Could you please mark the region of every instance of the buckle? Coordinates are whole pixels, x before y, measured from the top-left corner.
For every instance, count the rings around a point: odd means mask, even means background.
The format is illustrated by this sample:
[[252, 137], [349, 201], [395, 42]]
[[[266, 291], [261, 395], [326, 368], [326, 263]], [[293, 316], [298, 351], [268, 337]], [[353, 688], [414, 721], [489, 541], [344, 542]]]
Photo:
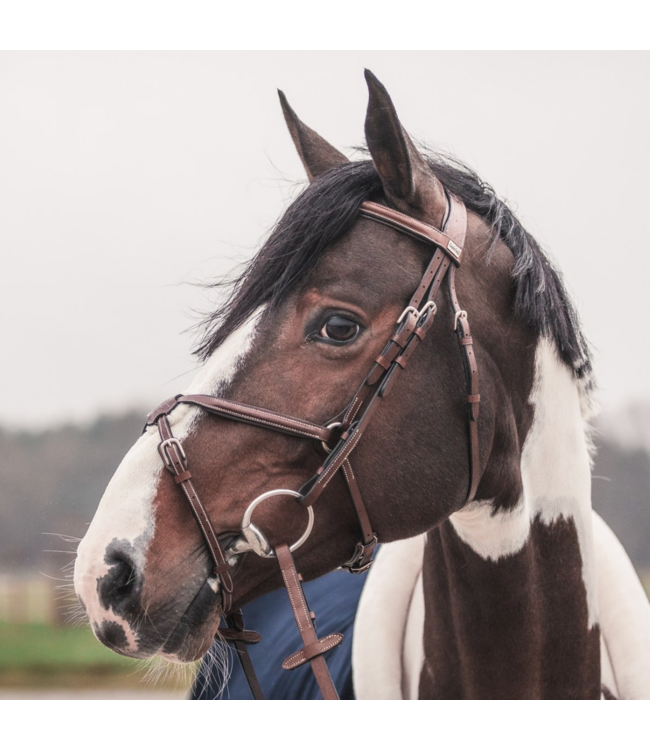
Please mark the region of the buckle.
[[400, 324], [409, 314], [413, 313], [416, 318], [416, 322], [419, 323], [425, 318], [431, 310], [434, 316], [437, 311], [437, 304], [432, 300], [430, 300], [419, 310], [415, 307], [411, 305], [407, 306], [402, 312], [397, 320], [397, 324]]
[[367, 563], [360, 564], [368, 552], [373, 553], [378, 543], [378, 538], [376, 534], [373, 534], [373, 540], [367, 544], [358, 541], [355, 552], [350, 560], [340, 567], [353, 574], [361, 574], [369, 570], [374, 561], [373, 556]]
[[418, 309], [412, 306], [407, 306], [402, 312], [397, 320], [397, 324], [400, 324], [409, 313], [414, 313], [417, 319], [419, 315]]
[[174, 471], [174, 463], [168, 451], [169, 445], [174, 445], [177, 449], [183, 461], [187, 461], [186, 455], [180, 442], [176, 437], [172, 437], [161, 442], [158, 446], [158, 451], [166, 467], [170, 470]]
[[424, 306], [418, 313], [418, 323], [424, 319], [430, 310], [434, 317], [437, 311], [437, 305], [433, 300], [429, 300]]
[[459, 318], [466, 319], [467, 319], [467, 312], [464, 310], [459, 310], [459, 311], [455, 313], [454, 322], [454, 331], [458, 329], [457, 328]]

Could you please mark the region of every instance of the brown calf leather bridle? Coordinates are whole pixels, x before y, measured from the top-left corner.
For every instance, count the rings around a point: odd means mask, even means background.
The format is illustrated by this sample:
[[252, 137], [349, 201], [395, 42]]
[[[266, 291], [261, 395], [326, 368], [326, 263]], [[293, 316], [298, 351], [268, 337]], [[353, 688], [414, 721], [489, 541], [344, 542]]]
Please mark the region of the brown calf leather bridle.
[[[287, 434], [319, 441], [327, 454], [321, 466], [299, 491], [280, 489], [263, 493], [249, 505], [242, 520], [242, 532], [246, 546], [231, 545], [228, 551], [235, 555], [251, 550], [263, 557], [277, 558], [296, 622], [304, 643], [303, 648], [283, 661], [283, 669], [293, 669], [309, 661], [324, 699], [339, 699], [322, 655], [343, 641], [338, 632], [319, 639], [314, 626], [315, 615], [309, 610], [292, 554], [308, 537], [314, 523], [313, 505], [339, 470], [343, 473], [361, 527], [361, 537], [351, 558], [343, 567], [354, 573], [361, 573], [369, 569], [378, 542], [349, 459], [383, 398], [388, 395], [399, 372], [405, 369], [417, 345], [425, 338], [437, 311], [435, 299], [443, 281], [447, 280], [456, 331], [463, 361], [467, 390], [470, 479], [465, 504], [474, 498], [479, 480], [478, 418], [479, 414], [478, 372], [467, 315], [458, 302], [455, 285], [455, 269], [460, 266], [467, 229], [466, 207], [456, 196], [447, 195], [448, 207], [442, 230], [379, 203], [365, 202], [360, 207], [361, 216], [388, 226], [434, 246], [435, 250], [415, 292], [397, 321], [396, 328], [338, 422], [322, 425], [227, 399], [205, 395], [179, 395], [165, 401], [148, 416], [145, 428], [156, 425], [161, 439], [157, 448], [164, 464], [185, 495], [214, 563], [214, 574], [220, 585], [224, 616], [228, 627], [218, 630], [222, 636], [233, 642], [255, 699], [264, 698], [245, 645], [260, 641], [260, 634], [245, 630], [241, 610], [232, 610], [234, 586], [229, 563], [208, 515], [197, 493], [182, 445], [173, 435], [168, 416], [179, 404], [194, 405], [219, 416]], [[309, 511], [309, 521], [305, 533], [290, 546], [284, 543], [272, 548], [263, 532], [252, 521], [253, 510], [267, 498], [278, 495], [292, 496]]]

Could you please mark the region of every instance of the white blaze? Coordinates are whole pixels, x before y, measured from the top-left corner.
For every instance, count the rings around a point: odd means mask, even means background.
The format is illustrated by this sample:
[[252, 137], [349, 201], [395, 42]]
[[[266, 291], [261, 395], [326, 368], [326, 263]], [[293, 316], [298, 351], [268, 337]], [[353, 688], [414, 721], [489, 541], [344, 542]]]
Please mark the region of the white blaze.
[[[152, 508], [163, 466], [157, 450], [159, 439], [157, 428], [151, 426], [138, 440], [124, 458], [106, 489], [89, 529], [79, 546], [74, 578], [76, 592], [84, 602], [91, 623], [100, 624], [103, 620], [117, 622], [124, 628], [131, 649], [135, 647], [135, 637], [126, 622], [101, 606], [97, 594], [97, 581], [109, 571], [104, 559], [107, 546], [114, 540], [124, 540], [133, 546], [136, 566], [143, 569], [148, 546], [154, 532], [154, 517]], [[185, 393], [217, 395], [231, 382], [253, 341], [262, 311], [261, 307], [246, 323], [232, 333], [210, 357], [199, 371]], [[182, 440], [191, 433], [202, 411], [198, 407], [180, 405], [168, 417], [176, 437]]]

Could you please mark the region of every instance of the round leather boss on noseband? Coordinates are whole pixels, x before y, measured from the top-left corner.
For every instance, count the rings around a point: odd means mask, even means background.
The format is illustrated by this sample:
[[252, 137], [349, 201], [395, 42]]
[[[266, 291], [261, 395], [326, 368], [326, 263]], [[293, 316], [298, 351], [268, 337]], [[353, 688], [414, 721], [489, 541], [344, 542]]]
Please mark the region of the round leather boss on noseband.
[[[314, 516], [313, 505], [337, 472], [342, 472], [360, 524], [362, 538], [345, 568], [356, 574], [369, 569], [378, 542], [349, 458], [382, 400], [390, 391], [399, 372], [405, 369], [411, 356], [432, 325], [437, 309], [435, 297], [446, 279], [454, 316], [453, 327], [457, 335], [463, 362], [467, 391], [470, 480], [465, 503], [475, 496], [479, 479], [478, 417], [479, 413], [478, 373], [467, 314], [459, 305], [455, 285], [455, 272], [461, 261], [467, 226], [465, 205], [454, 196], [448, 196], [448, 209], [443, 231], [384, 205], [365, 201], [360, 208], [361, 216], [386, 225], [436, 247], [434, 253], [415, 292], [397, 322], [395, 331], [385, 345], [338, 422], [324, 426], [262, 408], [208, 395], [179, 395], [164, 402], [148, 416], [145, 428], [156, 425], [160, 434], [159, 452], [166, 467], [174, 477], [189, 504], [209, 550], [222, 595], [224, 615], [229, 626], [220, 633], [233, 641], [255, 698], [263, 698], [245, 644], [259, 641], [258, 635], [244, 629], [240, 610], [232, 611], [234, 587], [229, 564], [207, 513], [196, 491], [183, 447], [173, 434], [167, 415], [180, 404], [194, 405], [219, 416], [298, 437], [316, 440], [325, 447], [326, 457], [315, 475], [298, 490], [270, 490], [252, 501], [242, 519], [242, 533], [249, 546], [244, 551], [251, 550], [263, 557], [277, 557], [297, 624], [305, 646], [283, 662], [284, 669], [292, 669], [309, 661], [325, 699], [338, 699], [322, 655], [341, 642], [342, 636], [335, 634], [318, 639], [311, 617], [303, 616], [309, 611], [291, 553], [306, 541], [312, 528]], [[307, 528], [299, 540], [272, 548], [263, 532], [252, 523], [253, 509], [273, 495], [292, 496], [310, 513]]]

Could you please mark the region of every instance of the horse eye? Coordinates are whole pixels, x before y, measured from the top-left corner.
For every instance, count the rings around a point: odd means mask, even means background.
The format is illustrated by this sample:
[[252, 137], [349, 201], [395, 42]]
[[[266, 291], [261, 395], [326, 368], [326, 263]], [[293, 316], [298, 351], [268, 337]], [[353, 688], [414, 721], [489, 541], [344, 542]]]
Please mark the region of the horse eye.
[[345, 342], [349, 342], [355, 339], [360, 329], [359, 325], [355, 322], [339, 315], [334, 315], [327, 321], [319, 332], [319, 336], [324, 339], [340, 343]]

